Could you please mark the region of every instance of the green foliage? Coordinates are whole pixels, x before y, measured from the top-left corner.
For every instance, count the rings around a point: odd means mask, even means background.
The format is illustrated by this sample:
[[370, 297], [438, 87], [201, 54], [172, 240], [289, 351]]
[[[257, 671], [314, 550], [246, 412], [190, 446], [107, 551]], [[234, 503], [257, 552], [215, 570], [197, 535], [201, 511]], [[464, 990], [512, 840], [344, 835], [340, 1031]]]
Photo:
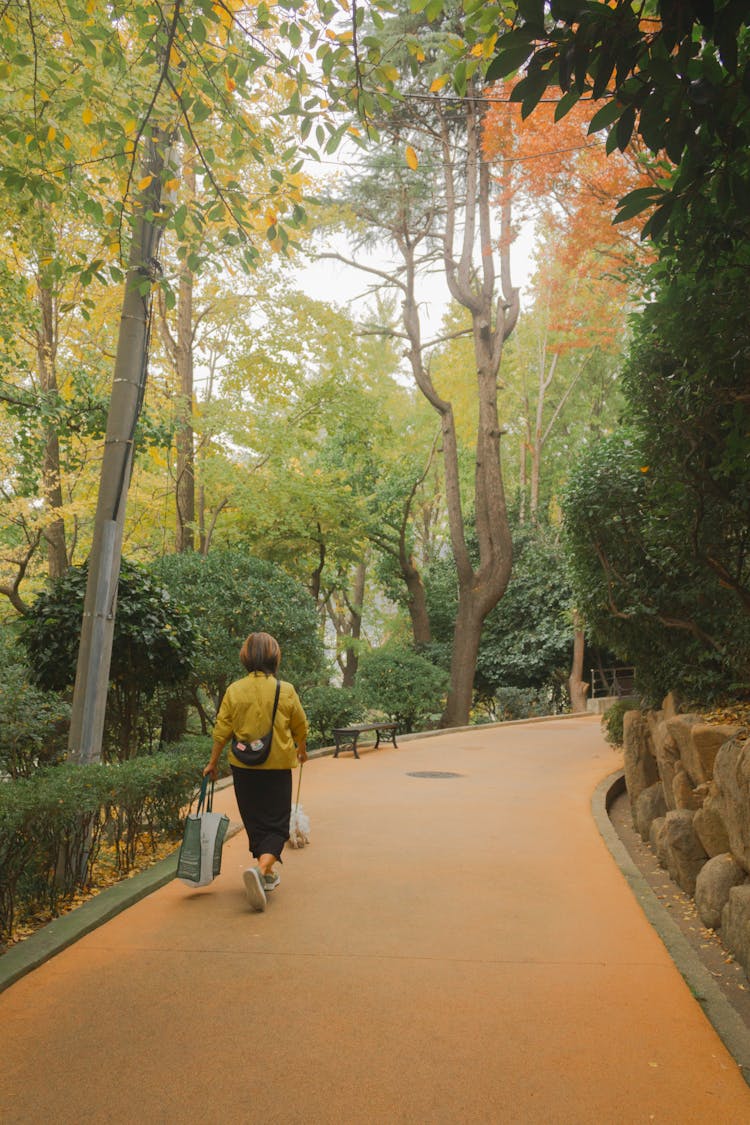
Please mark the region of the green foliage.
[[361, 656], [358, 677], [358, 691], [364, 704], [373, 711], [385, 713], [403, 731], [408, 732], [440, 712], [448, 682], [448, 675], [424, 657], [408, 648], [394, 644], [390, 644]]
[[328, 685], [319, 685], [306, 688], [302, 702], [308, 718], [310, 730], [309, 744], [312, 748], [332, 745], [332, 732], [334, 728], [347, 726], [361, 718], [363, 705], [356, 690]]
[[750, 650], [749, 618], [739, 610], [736, 596], [701, 559], [694, 546], [691, 507], [679, 504], [685, 492], [662, 484], [658, 462], [668, 463], [672, 452], [665, 444], [654, 449], [638, 431], [625, 428], [586, 450], [574, 468], [563, 502], [567, 542], [575, 600], [593, 640], [608, 646], [623, 662], [636, 665], [637, 687], [649, 703], [656, 703], [671, 689], [682, 690], [687, 697], [709, 701], [718, 693], [735, 691], [746, 680]]
[[[106, 754], [128, 758], [139, 750], [139, 716], [144, 705], [152, 700], [160, 687], [175, 687], [187, 679], [193, 663], [197, 633], [190, 618], [165, 587], [139, 567], [124, 561], [121, 568], [110, 672], [110, 692], [108, 701]], [[47, 690], [63, 691], [74, 683], [87, 576], [87, 566], [71, 568], [38, 596], [21, 626], [20, 639], [27, 652], [32, 680]]]
[[121, 763], [80, 765], [65, 764], [38, 771], [32, 778], [0, 784], [0, 941], [6, 940], [15, 925], [41, 907], [55, 912], [79, 890], [89, 885], [92, 871], [104, 839], [109, 837], [115, 845], [117, 870], [124, 875], [132, 868], [136, 858], [136, 843], [146, 829], [152, 850], [161, 839], [179, 836], [186, 807], [193, 798], [206, 757], [205, 741], [195, 741], [168, 752]]
[[315, 680], [322, 664], [322, 649], [314, 601], [303, 587], [273, 563], [254, 558], [245, 545], [234, 550], [212, 551], [206, 556], [188, 553], [166, 557], [154, 566], [154, 572], [186, 609], [198, 632], [195, 657], [191, 669], [191, 686], [207, 692], [216, 709], [228, 684], [244, 672], [238, 658], [240, 647], [250, 632], [265, 631], [277, 638], [282, 651], [281, 676], [300, 687]]
[[495, 689], [494, 694], [483, 698], [480, 705], [484, 705], [487, 721], [512, 721], [550, 714], [553, 708], [545, 694], [534, 688], [506, 687], [500, 686]]
[[571, 590], [557, 530], [543, 525], [526, 525], [516, 528], [514, 536], [514, 567], [504, 598], [485, 620], [477, 665], [476, 689], [481, 695], [497, 696], [501, 687], [529, 688], [538, 691], [552, 688], [556, 704], [560, 704], [563, 684], [567, 678], [572, 649]]
[[[571, 590], [558, 532], [552, 527], [529, 524], [517, 526], [514, 531], [514, 567], [505, 596], [485, 620], [478, 654], [475, 692], [485, 705], [496, 696], [503, 711], [502, 688], [531, 689], [533, 697], [550, 695], [544, 709], [545, 713], [561, 703], [562, 685], [566, 679], [571, 657], [572, 631], [570, 620]], [[427, 575], [426, 586], [433, 641], [427, 653], [446, 668], [450, 657], [450, 643], [457, 604], [457, 583], [453, 560], [443, 559], [431, 567]]]
[[632, 701], [622, 699], [613, 704], [602, 716], [602, 728], [607, 742], [616, 747], [622, 747], [624, 736], [624, 716], [628, 711], [638, 709], [638, 704]]
[[[193, 0], [165, 6], [152, 0], [133, 4], [30, 4], [0, 24], [0, 82], [3, 94], [0, 112], [0, 187], [21, 213], [66, 203], [72, 213], [118, 237], [137, 196], [148, 187], [139, 182], [144, 151], [158, 129], [171, 129], [173, 139], [193, 152], [203, 174], [205, 188], [188, 206], [174, 197], [175, 166], [168, 164], [162, 178], [166, 189], [158, 220], [175, 228], [190, 269], [196, 271], [217, 246], [239, 247], [241, 258], [251, 266], [258, 257], [257, 240], [277, 240], [283, 249], [305, 216], [298, 185], [300, 147], [289, 127], [291, 118], [303, 114], [298, 86], [307, 79], [300, 51], [291, 45], [300, 33], [298, 19], [260, 4], [246, 26], [247, 12], [240, 20], [232, 6]], [[94, 253], [84, 251], [74, 264], [54, 255], [46, 265], [51, 280], [57, 284], [68, 269], [76, 272], [83, 291], [94, 281], [121, 283], [122, 271], [99, 256], [100, 240], [93, 238]], [[263, 201], [265, 220], [258, 224], [256, 199], [241, 174], [249, 159], [267, 170]], [[274, 74], [288, 82], [285, 98], [275, 102], [268, 70], [272, 41]], [[336, 134], [338, 126], [323, 119], [323, 134]], [[263, 95], [263, 125], [259, 126], [257, 101]], [[319, 32], [310, 25], [306, 37], [314, 43]], [[305, 105], [319, 104], [310, 90]]]
[[14, 779], [30, 776], [39, 766], [54, 764], [65, 754], [67, 740], [67, 728], [70, 711], [68, 703], [57, 694], [42, 689], [30, 682], [28, 670], [18, 659], [18, 649], [4, 630], [0, 635], [0, 660], [4, 669], [0, 686], [0, 775], [4, 772]]

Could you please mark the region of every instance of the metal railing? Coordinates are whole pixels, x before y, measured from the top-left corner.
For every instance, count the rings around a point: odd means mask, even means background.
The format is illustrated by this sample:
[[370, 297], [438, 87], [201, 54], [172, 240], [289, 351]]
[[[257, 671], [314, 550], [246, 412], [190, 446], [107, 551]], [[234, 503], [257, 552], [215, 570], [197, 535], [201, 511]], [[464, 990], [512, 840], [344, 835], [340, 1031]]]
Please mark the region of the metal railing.
[[619, 667], [617, 668], [604, 668], [590, 669], [590, 675], [591, 685], [590, 698], [617, 696], [621, 697], [631, 695], [634, 689], [635, 667]]

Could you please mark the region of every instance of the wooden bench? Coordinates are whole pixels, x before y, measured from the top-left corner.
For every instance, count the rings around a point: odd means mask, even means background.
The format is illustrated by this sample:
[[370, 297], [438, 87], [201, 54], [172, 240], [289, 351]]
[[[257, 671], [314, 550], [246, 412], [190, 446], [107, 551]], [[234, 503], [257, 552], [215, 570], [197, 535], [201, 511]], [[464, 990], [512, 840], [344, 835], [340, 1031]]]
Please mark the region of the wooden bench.
[[373, 748], [378, 748], [382, 735], [392, 742], [393, 746], [397, 748], [396, 737], [397, 724], [389, 722], [361, 724], [343, 728], [335, 728], [332, 732], [336, 747], [333, 757], [338, 757], [340, 750], [352, 750], [355, 758], [359, 758], [357, 747], [358, 738], [362, 733], [375, 732], [377, 737]]

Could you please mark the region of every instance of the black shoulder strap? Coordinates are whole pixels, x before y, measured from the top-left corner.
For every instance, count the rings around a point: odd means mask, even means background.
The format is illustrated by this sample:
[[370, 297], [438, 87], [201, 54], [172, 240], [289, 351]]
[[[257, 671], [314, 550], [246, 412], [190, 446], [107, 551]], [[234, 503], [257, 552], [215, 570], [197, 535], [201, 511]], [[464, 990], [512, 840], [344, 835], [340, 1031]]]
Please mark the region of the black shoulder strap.
[[271, 725], [271, 729], [273, 729], [276, 713], [277, 711], [280, 693], [280, 680], [277, 679], [276, 683], [276, 687], [274, 703], [272, 715]]

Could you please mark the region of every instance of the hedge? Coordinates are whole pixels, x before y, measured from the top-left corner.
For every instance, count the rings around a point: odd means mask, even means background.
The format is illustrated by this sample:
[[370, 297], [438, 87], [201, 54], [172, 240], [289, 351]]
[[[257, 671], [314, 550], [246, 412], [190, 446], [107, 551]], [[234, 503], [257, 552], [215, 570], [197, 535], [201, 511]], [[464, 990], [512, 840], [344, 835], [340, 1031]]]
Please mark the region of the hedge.
[[79, 766], [67, 763], [41, 770], [28, 779], [0, 781], [0, 942], [6, 942], [17, 923], [43, 907], [55, 913], [77, 892], [90, 885], [93, 867], [105, 836], [114, 844], [117, 870], [123, 876], [134, 868], [137, 842], [146, 833], [153, 852], [160, 839], [179, 837], [186, 811], [196, 791], [208, 754], [205, 739], [199, 739], [163, 752], [118, 763]]

